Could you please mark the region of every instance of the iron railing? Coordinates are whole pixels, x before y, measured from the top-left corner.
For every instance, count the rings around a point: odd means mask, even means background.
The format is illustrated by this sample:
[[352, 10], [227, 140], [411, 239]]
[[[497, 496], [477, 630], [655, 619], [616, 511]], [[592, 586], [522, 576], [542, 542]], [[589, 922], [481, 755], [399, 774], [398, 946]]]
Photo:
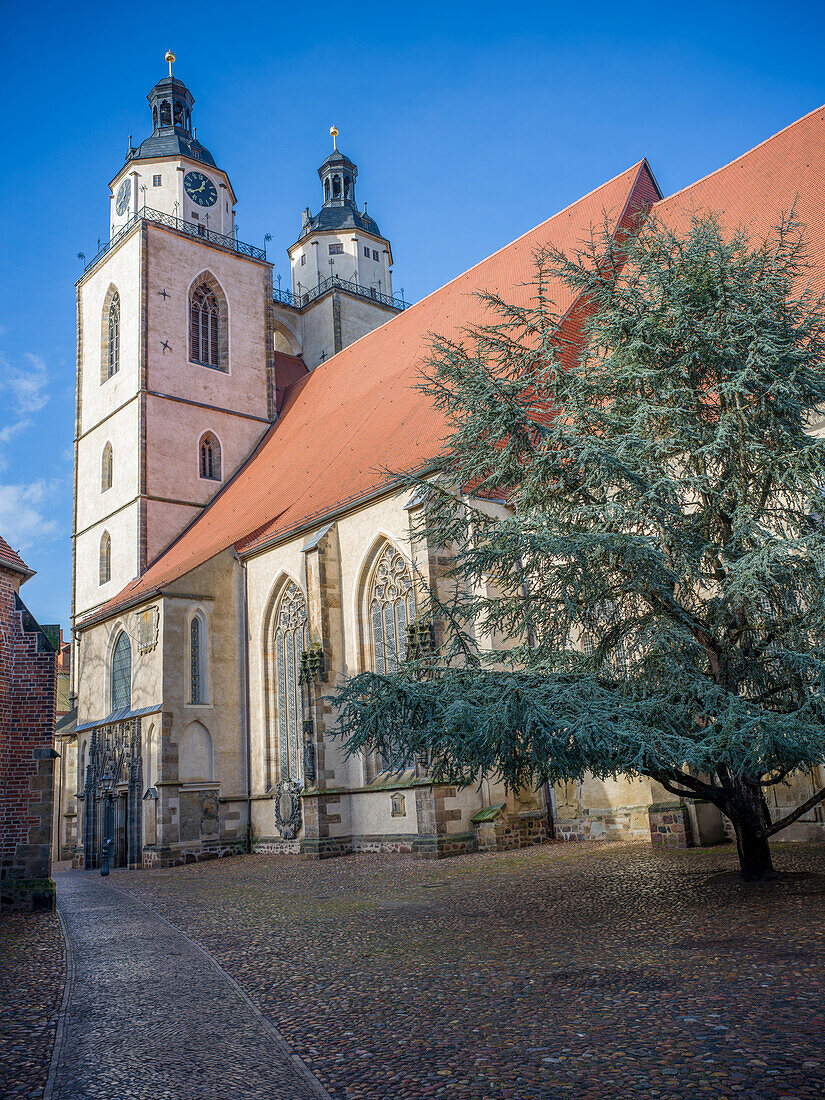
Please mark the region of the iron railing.
[[188, 222], [152, 208], [144, 207], [129, 219], [111, 238], [84, 267], [84, 274], [124, 238], [139, 220], [147, 220], [208, 244], [259, 260], [266, 260], [265, 250], [252, 245], [238, 241], [234, 236], [220, 233], [210, 229], [202, 223]]
[[275, 301], [300, 310], [333, 289], [338, 289], [369, 301], [373, 301], [401, 311], [409, 307], [410, 303], [404, 301], [403, 296], [400, 298], [384, 294], [374, 288], [358, 283], [356, 278], [348, 280], [336, 275], [332, 275], [321, 280], [316, 286], [296, 294], [288, 290], [274, 289], [273, 296]]

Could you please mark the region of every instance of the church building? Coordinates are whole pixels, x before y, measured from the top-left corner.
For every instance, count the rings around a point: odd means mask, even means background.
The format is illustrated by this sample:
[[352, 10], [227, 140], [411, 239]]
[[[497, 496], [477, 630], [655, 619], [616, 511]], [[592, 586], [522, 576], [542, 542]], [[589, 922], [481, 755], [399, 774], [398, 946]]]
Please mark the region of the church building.
[[[416, 386], [433, 332], [456, 338], [465, 326], [485, 320], [479, 290], [526, 304], [536, 248], [574, 249], [595, 225], [625, 228], [651, 208], [674, 229], [685, 225], [693, 208], [715, 209], [729, 227], [745, 224], [765, 235], [793, 202], [814, 243], [815, 278], [823, 283], [825, 110], [819, 109], [719, 171], [665, 199], [646, 160], [639, 161], [413, 306], [394, 296], [392, 244], [355, 194], [359, 167], [336, 147], [321, 165], [317, 213], [304, 209], [297, 240], [288, 247], [292, 289], [275, 289], [265, 250], [239, 241], [235, 226], [236, 196], [229, 176], [195, 135], [192, 92], [171, 71], [167, 75], [148, 93], [151, 135], [129, 153], [110, 183], [109, 238], [78, 280], [72, 670], [77, 709], [69, 781], [60, 807], [60, 857], [98, 867], [105, 837], [112, 837], [114, 864], [133, 867], [172, 864], [239, 851], [291, 852], [315, 859], [362, 851], [399, 851], [434, 857], [537, 843], [547, 838], [632, 837], [701, 844], [721, 836], [721, 821], [709, 807], [683, 807], [650, 780], [596, 781], [512, 794], [491, 779], [462, 788], [433, 782], [423, 759], [399, 763], [344, 753], [330, 700], [341, 679], [367, 669], [392, 671], [424, 625], [418, 616], [426, 589], [443, 592], [445, 559], [415, 524], [420, 504], [390, 472], [439, 470], [447, 425]], [[821, 806], [794, 828], [800, 838], [820, 829]], [[575, 323], [575, 299], [559, 285], [555, 304]]]

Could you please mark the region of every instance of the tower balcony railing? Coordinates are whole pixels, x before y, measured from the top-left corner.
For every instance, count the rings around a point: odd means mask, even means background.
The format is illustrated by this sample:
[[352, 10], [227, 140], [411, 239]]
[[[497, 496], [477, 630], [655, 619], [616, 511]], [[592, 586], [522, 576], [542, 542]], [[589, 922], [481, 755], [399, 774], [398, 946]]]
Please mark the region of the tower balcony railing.
[[355, 295], [363, 299], [381, 304], [400, 311], [407, 308], [412, 304], [403, 300], [403, 290], [401, 298], [382, 293], [374, 287], [358, 283], [357, 278], [345, 279], [337, 275], [333, 275], [320, 280], [316, 286], [299, 293], [274, 288], [273, 297], [276, 302], [301, 310], [330, 291], [336, 289]]
[[139, 221], [144, 220], [155, 223], [197, 240], [258, 260], [266, 260], [265, 250], [238, 240], [232, 235], [223, 234], [209, 229], [208, 225], [198, 222], [189, 222], [153, 208], [143, 207], [124, 224], [84, 267], [84, 274], [97, 264], [100, 260], [126, 236]]

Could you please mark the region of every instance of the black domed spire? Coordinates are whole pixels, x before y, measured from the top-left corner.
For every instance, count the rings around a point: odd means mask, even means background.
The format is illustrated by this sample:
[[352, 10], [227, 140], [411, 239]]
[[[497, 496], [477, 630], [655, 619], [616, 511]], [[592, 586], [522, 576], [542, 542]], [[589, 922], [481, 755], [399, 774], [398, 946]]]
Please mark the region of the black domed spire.
[[215, 163], [208, 150], [195, 139], [192, 127], [192, 110], [195, 99], [184, 83], [172, 75], [172, 66], [175, 56], [169, 51], [166, 56], [169, 67], [169, 74], [158, 82], [147, 95], [152, 115], [152, 134], [136, 149], [130, 150], [127, 160], [182, 154], [215, 167]]
[[356, 204], [355, 189], [358, 172], [357, 165], [337, 149], [338, 129], [333, 126], [330, 130], [334, 145], [333, 151], [324, 161], [318, 170], [324, 194], [324, 202], [317, 215], [311, 216], [305, 221], [301, 237], [316, 229], [332, 230], [339, 229], [360, 229], [380, 237], [379, 228], [373, 219], [367, 216], [366, 211], [359, 211]]

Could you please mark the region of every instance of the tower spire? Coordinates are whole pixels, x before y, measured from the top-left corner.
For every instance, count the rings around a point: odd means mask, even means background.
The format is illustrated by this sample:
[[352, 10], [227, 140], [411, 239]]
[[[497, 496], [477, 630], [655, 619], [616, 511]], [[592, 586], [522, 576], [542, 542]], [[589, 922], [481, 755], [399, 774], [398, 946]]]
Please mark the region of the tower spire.
[[333, 139], [333, 151], [337, 153], [337, 138], [339, 131], [334, 123], [329, 132]]
[[165, 60], [166, 60], [169, 66], [169, 75], [170, 79], [173, 76], [172, 67], [176, 59], [175, 54], [170, 50], [168, 50], [165, 56]]

